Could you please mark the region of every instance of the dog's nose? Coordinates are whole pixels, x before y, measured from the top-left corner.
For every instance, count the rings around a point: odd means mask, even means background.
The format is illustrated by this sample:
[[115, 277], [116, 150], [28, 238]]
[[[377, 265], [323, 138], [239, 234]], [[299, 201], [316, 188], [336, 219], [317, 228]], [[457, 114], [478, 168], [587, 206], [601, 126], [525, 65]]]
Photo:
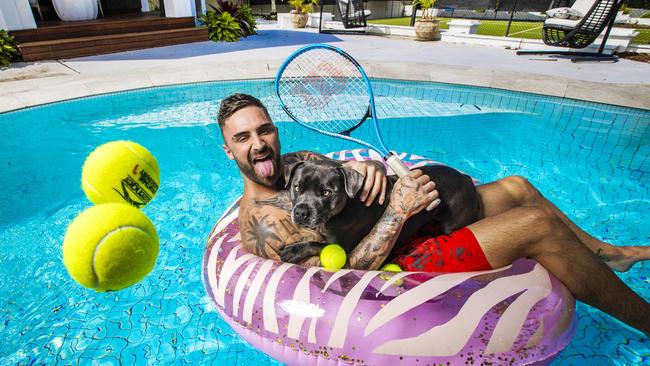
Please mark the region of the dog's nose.
[[309, 215], [309, 208], [305, 206], [299, 206], [301, 205], [294, 207], [293, 213], [294, 219], [298, 222], [302, 222], [306, 221]]

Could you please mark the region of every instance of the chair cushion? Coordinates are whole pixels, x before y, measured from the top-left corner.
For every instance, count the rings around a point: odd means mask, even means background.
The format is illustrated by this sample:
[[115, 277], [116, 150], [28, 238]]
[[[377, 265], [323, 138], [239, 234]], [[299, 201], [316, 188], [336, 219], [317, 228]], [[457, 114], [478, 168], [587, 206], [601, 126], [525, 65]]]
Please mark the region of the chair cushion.
[[574, 4], [573, 4], [571, 8], [583, 14], [583, 16], [586, 15], [596, 2], [595, 0], [576, 0]]
[[579, 20], [562, 19], [558, 18], [550, 18], [545, 21], [544, 26], [558, 27], [572, 29], [576, 27], [576, 25], [581, 21]]
[[571, 19], [573, 20], [578, 19], [585, 15], [579, 11], [572, 8], [564, 7], [560, 8], [549, 9], [546, 13], [549, 18], [565, 19]]

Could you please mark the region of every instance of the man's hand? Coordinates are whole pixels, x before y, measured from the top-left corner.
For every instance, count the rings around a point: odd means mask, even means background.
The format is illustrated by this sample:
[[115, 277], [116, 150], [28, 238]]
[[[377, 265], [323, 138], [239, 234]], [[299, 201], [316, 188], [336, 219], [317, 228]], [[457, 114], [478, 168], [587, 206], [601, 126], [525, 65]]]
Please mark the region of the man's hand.
[[364, 176], [364, 182], [360, 196], [360, 200], [365, 203], [366, 207], [370, 206], [378, 195], [378, 202], [380, 205], [384, 204], [387, 185], [387, 179], [383, 164], [372, 161], [349, 161], [343, 164], [343, 165], [352, 169]]
[[435, 183], [430, 180], [429, 176], [423, 174], [421, 170], [417, 169], [412, 171], [407, 175], [399, 179], [394, 186], [391, 195], [390, 205], [396, 212], [406, 215], [406, 217], [410, 217], [416, 214], [425, 208], [429, 211], [436, 207], [441, 202], [438, 198], [438, 192], [435, 188]]

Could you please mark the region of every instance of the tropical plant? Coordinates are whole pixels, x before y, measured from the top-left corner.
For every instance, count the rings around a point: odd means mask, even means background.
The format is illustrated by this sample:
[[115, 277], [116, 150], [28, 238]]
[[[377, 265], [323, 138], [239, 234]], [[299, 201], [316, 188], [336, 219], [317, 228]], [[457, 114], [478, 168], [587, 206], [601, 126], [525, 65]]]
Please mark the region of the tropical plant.
[[0, 66], [7, 66], [13, 61], [20, 59], [20, 52], [19, 52], [13, 37], [9, 35], [7, 31], [0, 29]]
[[416, 9], [418, 5], [422, 10], [422, 19], [429, 20], [433, 19], [434, 18], [433, 13], [433, 8], [436, 2], [436, 0], [413, 0], [412, 4], [415, 10]]
[[218, 15], [224, 12], [229, 13], [239, 24], [242, 36], [247, 37], [247, 36], [257, 34], [256, 29], [256, 22], [253, 16], [251, 7], [247, 5], [242, 5], [239, 1], [217, 0], [216, 5], [209, 4], [209, 7], [213, 9], [212, 12], [214, 12]]
[[226, 12], [217, 13], [216, 11], [209, 11], [205, 14], [198, 17], [199, 21], [208, 28], [209, 38], [215, 42], [219, 41], [234, 42], [239, 40], [242, 35], [239, 23], [237, 21], [230, 13]]
[[236, 17], [238, 21], [244, 37], [257, 34], [256, 27], [256, 22], [252, 12], [252, 8], [247, 5], [243, 5], [239, 10]]
[[289, 0], [288, 2], [290, 6], [293, 10], [292, 9], [292, 13], [309, 13], [313, 11], [314, 6], [318, 6], [319, 4], [319, 0]]
[[641, 18], [650, 18], [650, 12], [648, 12], [641, 16]]

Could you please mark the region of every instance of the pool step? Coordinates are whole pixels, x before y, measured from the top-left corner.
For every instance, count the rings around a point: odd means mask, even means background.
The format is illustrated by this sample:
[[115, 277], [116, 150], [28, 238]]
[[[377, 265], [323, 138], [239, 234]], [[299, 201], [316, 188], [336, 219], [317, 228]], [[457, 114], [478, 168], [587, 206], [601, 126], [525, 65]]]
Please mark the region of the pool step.
[[207, 41], [208, 39], [208, 32], [206, 28], [195, 28], [193, 22], [191, 28], [170, 29], [113, 34], [84, 37], [78, 37], [17, 43], [24, 61], [33, 61], [49, 59], [63, 59], [126, 51], [171, 45]]

